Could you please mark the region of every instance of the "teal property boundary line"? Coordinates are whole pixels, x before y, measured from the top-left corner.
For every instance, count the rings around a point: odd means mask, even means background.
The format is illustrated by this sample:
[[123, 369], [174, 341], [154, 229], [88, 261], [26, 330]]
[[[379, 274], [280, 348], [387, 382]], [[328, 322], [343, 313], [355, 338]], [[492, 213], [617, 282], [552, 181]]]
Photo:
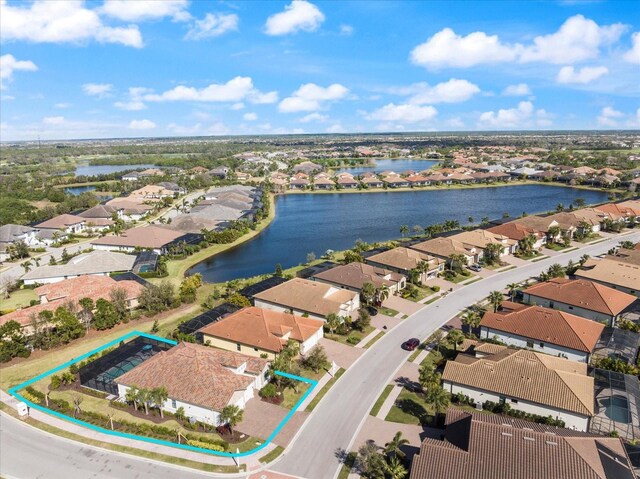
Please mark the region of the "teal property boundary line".
[[175, 345], [179, 344], [175, 341], [137, 331], [133, 331], [52, 369], [9, 389], [8, 393], [17, 399], [24, 402], [30, 407], [45, 413], [104, 434], [153, 443], [191, 451], [226, 457], [243, 457], [251, 455], [263, 449], [272, 442], [275, 437], [287, 423], [318, 384], [315, 380], [275, 370], [276, 375], [306, 383], [311, 386], [301, 397], [294, 406], [261, 445], [248, 451], [235, 453], [215, 451], [186, 444], [179, 444], [164, 440], [116, 431], [97, 426], [47, 408], [28, 400], [21, 395], [19, 391], [55, 373], [119, 343], [140, 336]]

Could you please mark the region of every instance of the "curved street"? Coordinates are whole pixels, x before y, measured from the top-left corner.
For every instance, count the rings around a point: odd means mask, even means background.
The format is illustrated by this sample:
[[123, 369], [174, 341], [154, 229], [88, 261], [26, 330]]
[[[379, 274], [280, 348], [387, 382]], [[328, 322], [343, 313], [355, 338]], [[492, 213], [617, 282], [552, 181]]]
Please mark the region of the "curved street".
[[[400, 348], [400, 344], [409, 337], [426, 338], [467, 306], [486, 297], [490, 291], [505, 288], [507, 284], [521, 282], [540, 273], [554, 263], [566, 264], [570, 260], [577, 261], [584, 253], [593, 256], [604, 253], [622, 240], [640, 241], [640, 231], [614, 238], [507, 271], [466, 286], [427, 306], [403, 321], [396, 327], [387, 333], [361, 356], [334, 385], [315, 409], [285, 452], [270, 469], [274, 471], [309, 479], [335, 479], [341, 466], [338, 457], [341, 451], [357, 448], [360, 444], [352, 444], [373, 405], [385, 386], [411, 354]], [[106, 478], [175, 477], [177, 471], [175, 467], [84, 445], [33, 429], [3, 414], [1, 423], [0, 464], [3, 476], [25, 479], [44, 477], [51, 478], [88, 477]], [[180, 478], [212, 477], [216, 475], [181, 469]]]

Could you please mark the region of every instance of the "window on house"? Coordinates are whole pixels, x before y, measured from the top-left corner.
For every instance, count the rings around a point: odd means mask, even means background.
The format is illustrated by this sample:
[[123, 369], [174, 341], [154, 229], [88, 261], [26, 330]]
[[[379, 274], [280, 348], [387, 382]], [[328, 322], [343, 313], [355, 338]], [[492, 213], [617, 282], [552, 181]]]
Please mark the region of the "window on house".
[[568, 308], [569, 310], [573, 310], [575, 308], [573, 306], [569, 306]]
[[540, 348], [544, 348], [545, 344], [542, 342], [539, 343]]
[[256, 351], [260, 350], [256, 347], [254, 347], [254, 351], [258, 352]]
[[527, 341], [527, 348], [532, 348], [534, 347], [534, 343], [531, 341]]
[[177, 405], [176, 400], [172, 399], [171, 401], [172, 405], [172, 408], [176, 409], [177, 407]]
[[518, 403], [518, 399], [512, 398], [510, 399], [511, 403], [515, 403], [516, 404]]
[[236, 345], [237, 351], [241, 351], [241, 345], [240, 343], [236, 343], [238, 344]]

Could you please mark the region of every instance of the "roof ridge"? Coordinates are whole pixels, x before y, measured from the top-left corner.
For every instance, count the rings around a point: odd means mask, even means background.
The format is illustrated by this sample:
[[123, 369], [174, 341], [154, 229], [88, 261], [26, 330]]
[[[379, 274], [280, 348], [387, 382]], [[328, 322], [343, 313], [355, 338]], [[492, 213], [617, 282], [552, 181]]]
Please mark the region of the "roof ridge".
[[578, 375], [572, 372], [553, 369], [547, 368], [549, 369], [558, 376], [558, 377], [565, 385], [570, 392], [573, 397], [586, 409], [588, 413], [593, 415], [593, 405], [589, 406], [590, 405], [584, 403], [576, 393], [572, 387], [565, 379], [563, 375], [571, 376], [572, 377]]

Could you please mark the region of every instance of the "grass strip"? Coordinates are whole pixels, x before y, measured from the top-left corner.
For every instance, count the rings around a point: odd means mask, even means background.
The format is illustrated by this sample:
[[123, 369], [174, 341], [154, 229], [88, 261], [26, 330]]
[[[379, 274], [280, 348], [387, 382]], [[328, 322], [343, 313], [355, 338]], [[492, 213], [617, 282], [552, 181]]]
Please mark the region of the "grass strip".
[[373, 407], [370, 412], [370, 416], [371, 415], [375, 417], [379, 412], [383, 404], [393, 389], [394, 385], [388, 384], [384, 389], [382, 393], [376, 401]]

